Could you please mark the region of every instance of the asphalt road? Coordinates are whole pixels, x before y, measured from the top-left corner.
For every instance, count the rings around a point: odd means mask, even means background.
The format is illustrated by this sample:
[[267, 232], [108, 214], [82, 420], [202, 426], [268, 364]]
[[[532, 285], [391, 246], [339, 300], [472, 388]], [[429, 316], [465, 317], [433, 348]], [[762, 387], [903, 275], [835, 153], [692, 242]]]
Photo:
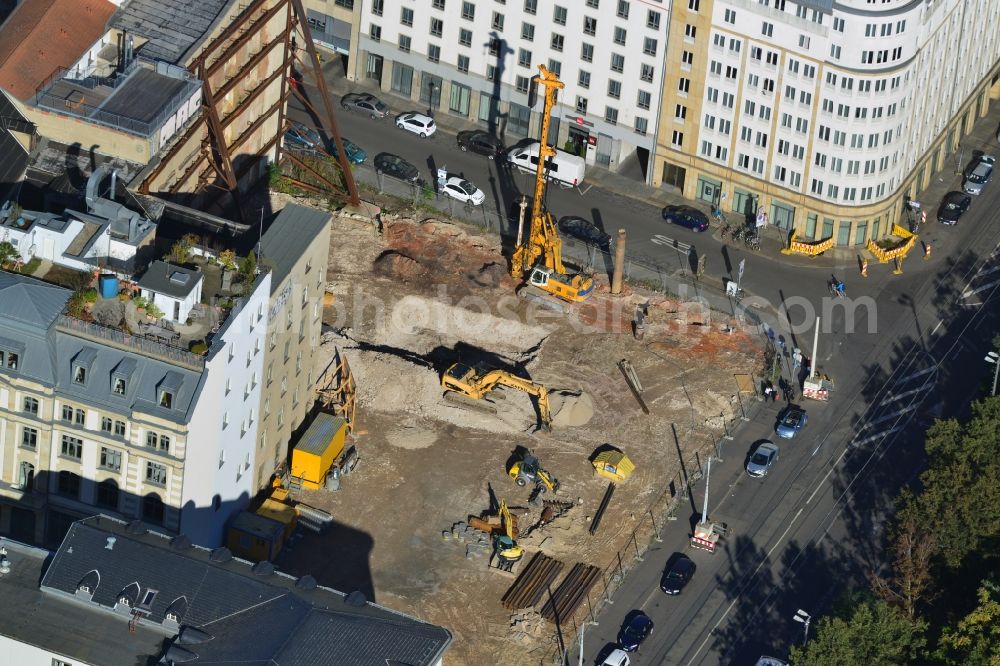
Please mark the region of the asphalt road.
[[[836, 380], [837, 389], [831, 402], [799, 402], [809, 410], [809, 425], [794, 440], [777, 440], [772, 431], [781, 404], [767, 405], [723, 447], [723, 460], [712, 465], [709, 519], [729, 524], [730, 533], [714, 554], [689, 548], [688, 537], [701, 509], [704, 488], [696, 487], [685, 510], [662, 530], [662, 542], [654, 545], [585, 635], [585, 663], [597, 663], [615, 642], [621, 620], [633, 609], [645, 610], [657, 626], [633, 664], [753, 664], [761, 653], [784, 657], [790, 645], [803, 639], [803, 626], [791, 620], [797, 608], [819, 617], [842, 590], [866, 584], [868, 574], [883, 567], [885, 526], [897, 489], [921, 470], [922, 432], [929, 416], [960, 414], [985, 371], [981, 356], [1000, 325], [996, 291], [1000, 284], [1000, 257], [995, 250], [1000, 221], [988, 214], [1000, 205], [1000, 183], [991, 184], [958, 226], [944, 229], [932, 222], [928, 229], [937, 246], [955, 248], [948, 260], [910, 270], [900, 277], [876, 270], [870, 279], [848, 278], [848, 302], [828, 298], [828, 273], [729, 248], [707, 235], [665, 225], [658, 209], [642, 201], [594, 187], [585, 190], [549, 188], [547, 206], [558, 215], [581, 215], [608, 231], [627, 229], [630, 252], [669, 265], [677, 254], [656, 241], [664, 235], [695, 244], [707, 258], [707, 274], [720, 282], [746, 257], [744, 285], [787, 343], [810, 353], [813, 317], [822, 316], [818, 366]], [[504, 210], [523, 193], [531, 194], [532, 178], [502, 169], [484, 157], [459, 151], [453, 135], [443, 130], [426, 140], [395, 128], [391, 117], [377, 122], [361, 115], [337, 113], [342, 133], [373, 155], [392, 151], [415, 165], [429, 181], [439, 165], [463, 175], [484, 190], [495, 209]], [[692, 582], [680, 597], [665, 597], [657, 587], [664, 564], [674, 552], [686, 552], [699, 566]], [[766, 437], [781, 445], [780, 459], [767, 478], [751, 479], [742, 470], [753, 443]], [[783, 302], [795, 332], [782, 329], [773, 315]], [[293, 98], [289, 116], [311, 125], [312, 121]], [[833, 275], [857, 275], [854, 265], [832, 266]], [[843, 306], [868, 306], [855, 308], [853, 325]], [[571, 645], [577, 637], [568, 633], [563, 639]]]

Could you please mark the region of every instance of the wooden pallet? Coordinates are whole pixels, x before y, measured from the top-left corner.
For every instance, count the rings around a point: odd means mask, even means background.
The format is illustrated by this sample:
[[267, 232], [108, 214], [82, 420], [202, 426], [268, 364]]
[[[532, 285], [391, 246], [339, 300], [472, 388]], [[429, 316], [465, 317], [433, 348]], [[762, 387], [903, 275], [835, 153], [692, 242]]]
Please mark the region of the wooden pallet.
[[500, 600], [504, 607], [511, 610], [516, 610], [535, 606], [560, 574], [565, 564], [538, 551]]

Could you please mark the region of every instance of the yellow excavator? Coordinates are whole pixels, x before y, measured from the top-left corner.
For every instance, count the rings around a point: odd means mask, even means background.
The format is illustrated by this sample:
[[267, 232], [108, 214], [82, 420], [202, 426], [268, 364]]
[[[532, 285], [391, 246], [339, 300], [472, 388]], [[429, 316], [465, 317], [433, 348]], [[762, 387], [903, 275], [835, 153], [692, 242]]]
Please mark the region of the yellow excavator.
[[546, 161], [556, 154], [556, 150], [547, 144], [552, 110], [556, 99], [556, 91], [565, 87], [561, 80], [543, 65], [539, 65], [540, 74], [534, 78], [545, 90], [539, 151], [529, 230], [525, 236], [521, 235], [524, 228], [524, 207], [519, 221], [517, 245], [511, 259], [511, 273], [514, 278], [524, 279], [526, 271], [530, 271], [523, 289], [554, 296], [569, 302], [584, 301], [593, 291], [594, 282], [592, 277], [567, 272], [561, 258], [562, 242], [558, 234], [554, 216], [543, 207], [546, 185]]
[[496, 408], [492, 401], [506, 397], [496, 389], [503, 387], [509, 387], [526, 393], [536, 398], [541, 422], [541, 428], [547, 431], [551, 430], [551, 417], [548, 390], [542, 385], [520, 377], [506, 371], [496, 369], [478, 373], [475, 368], [461, 363], [455, 363], [442, 376], [442, 386], [445, 390], [444, 399], [459, 406], [496, 414]]
[[494, 552], [498, 560], [498, 566], [502, 569], [509, 571], [514, 564], [524, 557], [524, 549], [519, 546], [514, 538], [514, 529], [510, 513], [505, 501], [501, 499], [499, 510], [501, 521], [500, 531], [494, 534]]
[[520, 460], [515, 461], [508, 470], [508, 474], [518, 486], [523, 487], [532, 482], [541, 492], [549, 491], [554, 493], [558, 491], [560, 484], [548, 471], [542, 468], [538, 459], [532, 452], [528, 451], [522, 455]]

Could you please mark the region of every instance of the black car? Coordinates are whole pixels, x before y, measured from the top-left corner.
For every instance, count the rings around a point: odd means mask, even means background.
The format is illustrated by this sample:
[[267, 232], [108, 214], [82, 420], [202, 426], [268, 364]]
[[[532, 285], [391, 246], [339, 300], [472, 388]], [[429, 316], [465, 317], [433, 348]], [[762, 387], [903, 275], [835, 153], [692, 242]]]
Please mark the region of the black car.
[[581, 217], [575, 216], [567, 216], [560, 219], [557, 225], [560, 232], [578, 239], [588, 244], [596, 246], [604, 250], [609, 250], [614, 243], [611, 236], [598, 228], [591, 222]]
[[627, 652], [637, 651], [642, 643], [653, 631], [653, 622], [646, 614], [641, 611], [636, 611], [629, 616], [619, 632], [618, 639], [618, 643], [621, 649]]
[[471, 151], [478, 154], [487, 156], [491, 160], [504, 157], [506, 152], [500, 140], [496, 138], [484, 131], [478, 130], [467, 131], [459, 132], [457, 136], [457, 144], [462, 151]]
[[684, 555], [680, 555], [662, 577], [660, 586], [662, 591], [669, 595], [679, 595], [683, 589], [691, 579], [696, 570], [696, 565], [691, 559]]
[[407, 182], [419, 185], [423, 184], [418, 169], [414, 166], [400, 157], [389, 153], [379, 153], [374, 159], [375, 168], [377, 173], [386, 175]]
[[945, 225], [955, 225], [963, 214], [967, 211], [971, 203], [971, 197], [963, 193], [955, 191], [947, 194], [943, 199], [938, 212], [938, 221]]
[[709, 227], [709, 223], [707, 215], [703, 212], [695, 208], [688, 206], [666, 206], [662, 212], [663, 218], [668, 222], [674, 224], [699, 232], [706, 231]]

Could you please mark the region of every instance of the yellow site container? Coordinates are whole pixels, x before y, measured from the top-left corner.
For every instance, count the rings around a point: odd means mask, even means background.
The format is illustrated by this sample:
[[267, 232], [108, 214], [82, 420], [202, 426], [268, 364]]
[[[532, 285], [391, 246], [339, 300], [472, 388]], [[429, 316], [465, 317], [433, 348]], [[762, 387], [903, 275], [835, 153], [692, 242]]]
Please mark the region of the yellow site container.
[[261, 506], [256, 510], [257, 515], [276, 521], [284, 526], [284, 539], [289, 538], [295, 529], [297, 522], [297, 513], [293, 506], [271, 498], [263, 502]]
[[616, 450], [608, 450], [597, 455], [592, 461], [594, 467], [597, 474], [616, 482], [623, 481], [629, 477], [636, 467], [632, 462], [623, 452]]
[[280, 552], [286, 537], [284, 525], [278, 521], [253, 513], [245, 511], [236, 515], [227, 531], [226, 546], [236, 556], [252, 561], [274, 560]]
[[334, 462], [343, 451], [345, 444], [346, 422], [343, 418], [320, 412], [292, 450], [291, 476], [300, 481], [303, 488], [318, 489], [322, 487], [327, 473]]

